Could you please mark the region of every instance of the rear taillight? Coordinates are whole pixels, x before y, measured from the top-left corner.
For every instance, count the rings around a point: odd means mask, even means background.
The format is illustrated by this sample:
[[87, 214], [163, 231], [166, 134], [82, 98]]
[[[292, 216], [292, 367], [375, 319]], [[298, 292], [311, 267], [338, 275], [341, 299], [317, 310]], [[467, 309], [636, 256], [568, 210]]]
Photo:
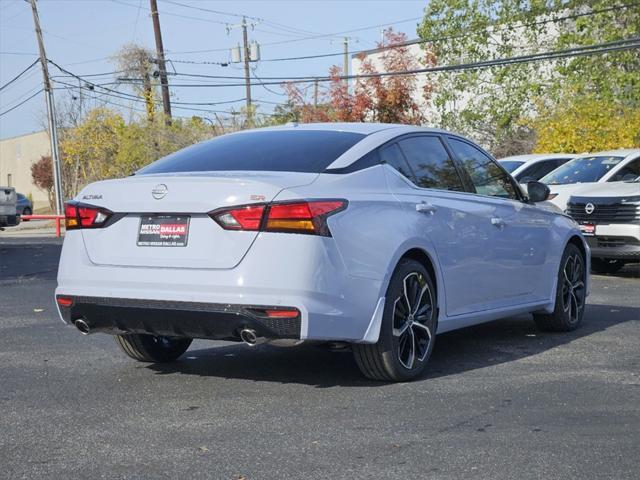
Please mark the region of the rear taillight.
[[91, 228], [99, 228], [104, 227], [106, 223], [113, 214], [112, 212], [104, 208], [87, 205], [71, 201], [65, 204], [65, 226], [67, 230]]
[[62, 296], [58, 296], [56, 299], [57, 303], [62, 307], [67, 308], [71, 307], [73, 304], [73, 299], [70, 297]]
[[259, 231], [263, 215], [266, 205], [260, 204], [258, 205], [250, 205], [220, 210], [210, 213], [210, 216], [225, 229], [230, 230], [236, 230]]
[[209, 214], [221, 227], [227, 230], [266, 231], [273, 232], [300, 233], [325, 236], [331, 236], [326, 220], [329, 216], [345, 209], [348, 202], [344, 200], [312, 200], [304, 201], [275, 202], [270, 204], [256, 204], [218, 209]]

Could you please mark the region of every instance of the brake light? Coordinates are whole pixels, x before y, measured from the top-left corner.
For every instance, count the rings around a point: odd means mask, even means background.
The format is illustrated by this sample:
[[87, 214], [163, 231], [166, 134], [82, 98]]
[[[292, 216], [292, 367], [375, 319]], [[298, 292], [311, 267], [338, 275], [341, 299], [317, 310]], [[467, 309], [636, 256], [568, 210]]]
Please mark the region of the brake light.
[[266, 316], [270, 318], [297, 318], [299, 315], [299, 311], [294, 308], [290, 309], [269, 309], [265, 310]]
[[221, 227], [227, 230], [264, 231], [273, 232], [300, 233], [327, 236], [331, 236], [326, 220], [329, 216], [345, 209], [348, 202], [344, 200], [314, 200], [312, 201], [276, 202], [269, 204], [256, 204], [226, 208], [215, 210], [209, 214]]
[[71, 307], [73, 304], [73, 299], [70, 297], [60, 296], [56, 299], [58, 304], [62, 307], [67, 308]]
[[210, 214], [214, 220], [218, 223], [225, 229], [230, 230], [237, 230], [258, 231], [260, 227], [265, 206], [266, 205], [261, 204], [257, 205], [250, 205], [232, 208], [218, 211], [214, 214]]
[[293, 307], [273, 307], [269, 308], [250, 308], [251, 313], [260, 317], [273, 318], [297, 318], [300, 316], [300, 312], [297, 308]]
[[90, 228], [100, 228], [104, 226], [109, 218], [114, 214], [112, 212], [104, 208], [87, 205], [75, 202], [69, 202], [65, 204], [65, 226], [67, 230]]

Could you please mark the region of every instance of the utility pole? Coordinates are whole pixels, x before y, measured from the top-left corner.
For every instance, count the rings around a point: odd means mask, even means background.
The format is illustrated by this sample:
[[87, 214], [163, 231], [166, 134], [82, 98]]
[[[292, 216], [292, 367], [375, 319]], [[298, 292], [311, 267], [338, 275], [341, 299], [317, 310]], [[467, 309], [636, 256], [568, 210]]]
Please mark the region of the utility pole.
[[250, 68], [249, 64], [250, 60], [250, 55], [248, 37], [246, 18], [244, 16], [242, 21], [243, 39], [244, 67], [245, 78], [246, 94], [247, 122], [249, 127], [253, 126], [253, 118], [251, 94], [250, 73]]
[[157, 5], [157, 0], [150, 0], [151, 13], [154, 31], [157, 55], [157, 61], [159, 69], [159, 75], [161, 83], [161, 88], [165, 118], [165, 123], [170, 126], [172, 117], [171, 110], [169, 90], [164, 53], [161, 31]]
[[[349, 73], [349, 47], [348, 43], [349, 41], [349, 37], [344, 37], [343, 45], [344, 49], [343, 68], [343, 72], [345, 77], [348, 77]], [[347, 89], [348, 89], [348, 78], [344, 78], [344, 84]]]
[[61, 215], [63, 212], [62, 185], [61, 178], [60, 159], [58, 145], [57, 129], [55, 119], [55, 109], [54, 98], [48, 71], [48, 62], [45, 51], [37, 8], [36, 4], [36, 0], [29, 0], [32, 10], [35, 30], [38, 43], [40, 60], [42, 68], [46, 103], [48, 118], [48, 123], [53, 165], [53, 174], [56, 209], [56, 214]]
[[[252, 127], [254, 123], [251, 93], [250, 68], [250, 62], [256, 62], [260, 59], [259, 46], [255, 41], [250, 47], [248, 36], [248, 25], [246, 17], [243, 16], [242, 23], [234, 25], [227, 25], [227, 33], [236, 28], [242, 28], [243, 42], [243, 46], [234, 47], [231, 52], [232, 62], [237, 63], [244, 62], [245, 83], [246, 91], [245, 96], [246, 100], [247, 120], [247, 126]], [[256, 24], [252, 22], [250, 25], [252, 28]]]
[[318, 104], [318, 92], [319, 82], [317, 78], [314, 81], [314, 108], [317, 108]]

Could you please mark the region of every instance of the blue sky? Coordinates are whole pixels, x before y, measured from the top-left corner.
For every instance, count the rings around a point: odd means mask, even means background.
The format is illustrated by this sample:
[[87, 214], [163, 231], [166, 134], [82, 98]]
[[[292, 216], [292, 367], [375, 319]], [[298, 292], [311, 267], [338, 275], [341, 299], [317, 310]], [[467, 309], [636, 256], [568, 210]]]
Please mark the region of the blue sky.
[[[224, 23], [238, 24], [240, 17], [218, 14], [178, 5], [173, 1], [191, 6], [256, 17], [265, 20], [255, 25], [249, 36], [260, 43], [262, 59], [315, 55], [342, 51], [342, 35], [331, 36], [327, 34], [385, 24], [406, 33], [410, 39], [416, 37], [416, 25], [423, 12], [427, 0], [194, 0], [158, 0], [164, 44], [169, 59], [200, 62], [227, 62], [230, 57], [229, 49], [241, 42], [241, 30], [235, 29], [228, 34]], [[109, 59], [123, 44], [136, 42], [155, 50], [148, 0], [39, 0], [39, 10], [48, 57], [78, 75], [112, 72], [116, 69]], [[0, 0], [0, 86], [8, 81], [36, 59], [37, 47], [30, 8], [23, 0]], [[0, 139], [43, 129], [44, 99], [41, 93], [20, 107], [0, 117]], [[258, 77], [281, 76], [324, 76], [332, 64], [342, 64], [342, 56], [296, 61], [258, 62], [255, 73]], [[244, 87], [202, 88], [172, 87], [172, 100], [179, 102], [223, 102], [244, 98]], [[36, 92], [43, 85], [40, 68], [34, 68], [23, 77], [0, 92], [0, 113], [5, 111]], [[239, 76], [244, 75], [240, 65], [227, 66], [174, 63], [176, 70], [181, 73]], [[349, 33], [352, 51], [374, 48], [384, 26]], [[254, 99], [270, 102], [281, 102], [286, 98], [278, 94], [280, 87], [270, 87], [271, 92], [260, 86], [253, 86], [252, 93]], [[102, 98], [125, 105], [124, 112], [131, 114], [130, 107], [140, 108], [139, 104], [107, 97]], [[170, 77], [170, 83], [203, 83], [209, 80]], [[173, 109], [175, 114], [185, 116], [194, 114], [212, 117], [212, 113]], [[206, 107], [222, 111], [241, 107], [243, 102]], [[113, 81], [113, 76], [90, 77], [95, 84]], [[84, 107], [100, 104], [99, 100], [88, 99]], [[269, 112], [273, 104], [263, 104], [260, 111]], [[119, 91], [131, 93], [127, 86], [117, 86]], [[64, 90], [56, 90], [57, 97], [68, 93]], [[78, 83], [68, 78], [59, 78], [63, 82]], [[60, 74], [52, 66], [51, 75]], [[188, 53], [197, 50], [211, 50], [206, 52]], [[314, 35], [320, 38], [302, 39]]]

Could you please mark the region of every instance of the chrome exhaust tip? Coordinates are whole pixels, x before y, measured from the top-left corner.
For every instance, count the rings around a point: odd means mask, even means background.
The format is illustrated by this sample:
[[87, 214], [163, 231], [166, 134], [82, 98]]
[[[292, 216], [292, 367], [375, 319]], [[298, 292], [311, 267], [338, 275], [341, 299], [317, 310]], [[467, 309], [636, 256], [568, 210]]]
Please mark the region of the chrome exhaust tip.
[[82, 319], [79, 319], [74, 322], [74, 324], [79, 331], [84, 335], [89, 335], [91, 332], [90, 326]]
[[242, 341], [246, 344], [250, 346], [255, 346], [262, 343], [266, 343], [267, 339], [263, 337], [258, 337], [255, 330], [249, 329], [244, 329], [240, 331], [240, 337]]

